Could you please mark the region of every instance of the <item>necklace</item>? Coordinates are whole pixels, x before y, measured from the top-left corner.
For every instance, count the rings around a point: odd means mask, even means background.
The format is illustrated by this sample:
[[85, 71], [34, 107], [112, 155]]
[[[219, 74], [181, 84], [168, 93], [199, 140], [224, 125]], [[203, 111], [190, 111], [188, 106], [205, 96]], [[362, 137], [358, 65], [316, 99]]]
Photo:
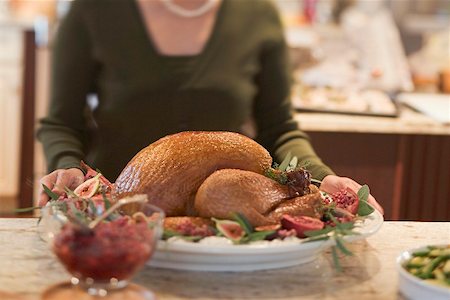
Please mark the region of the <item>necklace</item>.
[[179, 16], [187, 18], [191, 18], [198, 17], [204, 14], [213, 8], [216, 3], [219, 0], [207, 0], [204, 4], [197, 8], [192, 10], [188, 9], [186, 9], [174, 3], [173, 0], [161, 0], [161, 1], [168, 10], [173, 13]]

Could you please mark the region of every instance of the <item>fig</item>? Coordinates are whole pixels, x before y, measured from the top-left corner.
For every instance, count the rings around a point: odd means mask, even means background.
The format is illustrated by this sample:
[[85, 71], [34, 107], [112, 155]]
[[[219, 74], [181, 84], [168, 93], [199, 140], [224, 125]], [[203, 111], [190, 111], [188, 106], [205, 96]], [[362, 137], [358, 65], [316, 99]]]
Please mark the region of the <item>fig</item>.
[[347, 188], [332, 194], [331, 196], [337, 208], [341, 208], [349, 212], [353, 215], [357, 214], [358, 210], [359, 203], [359, 199], [356, 193], [352, 190], [348, 188]]
[[85, 198], [89, 198], [95, 195], [99, 189], [100, 185], [100, 181], [99, 177], [100, 173], [98, 173], [96, 177], [87, 180], [76, 188], [74, 191], [75, 195], [79, 197]]
[[235, 222], [236, 221], [225, 220], [221, 220], [213, 219], [216, 223], [216, 227], [218, 231], [224, 235], [227, 238], [231, 240], [236, 243], [240, 241], [245, 235], [245, 231], [244, 230], [239, 223]]
[[324, 223], [319, 219], [306, 216], [299, 216], [283, 215], [281, 222], [282, 228], [289, 230], [293, 229], [297, 232], [297, 237], [302, 238], [306, 238], [305, 232], [308, 231], [320, 230], [324, 227]]

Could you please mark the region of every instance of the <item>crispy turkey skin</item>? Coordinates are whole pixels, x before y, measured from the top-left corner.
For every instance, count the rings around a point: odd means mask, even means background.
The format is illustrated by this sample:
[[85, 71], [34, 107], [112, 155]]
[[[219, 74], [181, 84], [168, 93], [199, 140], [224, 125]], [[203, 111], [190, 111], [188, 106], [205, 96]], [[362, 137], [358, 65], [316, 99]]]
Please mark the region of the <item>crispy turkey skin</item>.
[[127, 165], [116, 180], [114, 192], [118, 198], [133, 194], [143, 193], [147, 194], [150, 202], [165, 210], [167, 216], [177, 216], [196, 215], [194, 208], [194, 199], [198, 189], [205, 179], [216, 170], [228, 168], [247, 170], [259, 174], [263, 174], [265, 170], [271, 166], [272, 158], [266, 149], [251, 139], [240, 134], [229, 132], [183, 132], [162, 138], [140, 151]]

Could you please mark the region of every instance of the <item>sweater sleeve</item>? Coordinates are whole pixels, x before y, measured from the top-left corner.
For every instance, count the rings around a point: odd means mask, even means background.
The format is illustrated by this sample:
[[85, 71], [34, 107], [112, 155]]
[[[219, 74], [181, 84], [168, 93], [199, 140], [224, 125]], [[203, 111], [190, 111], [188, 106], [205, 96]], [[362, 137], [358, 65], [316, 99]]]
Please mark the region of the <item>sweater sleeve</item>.
[[41, 125], [37, 133], [38, 139], [42, 142], [47, 161], [48, 171], [63, 168], [80, 167], [80, 162], [84, 157], [84, 143], [86, 132], [86, 124], [85, 113], [87, 106], [86, 98], [93, 84], [95, 64], [93, 60], [90, 40], [86, 25], [83, 21], [83, 2], [75, 1], [67, 15], [60, 25], [53, 47], [51, 75], [51, 97], [48, 115], [40, 121]]
[[263, 47], [260, 59], [261, 69], [255, 78], [258, 89], [255, 101], [254, 114], [258, 130], [257, 141], [267, 148], [277, 162], [281, 162], [286, 155], [290, 152], [293, 156], [297, 156], [300, 164], [306, 164], [308, 169], [312, 174], [313, 178], [321, 180], [327, 175], [334, 174], [332, 170], [322, 162], [315, 152], [306, 134], [298, 129], [298, 125], [293, 118], [290, 98], [291, 74], [288, 59], [287, 47], [284, 38], [282, 26], [276, 9], [272, 6], [266, 5], [266, 11], [262, 16], [267, 17], [270, 23], [269, 30], [265, 29], [265, 34], [269, 34], [269, 39]]

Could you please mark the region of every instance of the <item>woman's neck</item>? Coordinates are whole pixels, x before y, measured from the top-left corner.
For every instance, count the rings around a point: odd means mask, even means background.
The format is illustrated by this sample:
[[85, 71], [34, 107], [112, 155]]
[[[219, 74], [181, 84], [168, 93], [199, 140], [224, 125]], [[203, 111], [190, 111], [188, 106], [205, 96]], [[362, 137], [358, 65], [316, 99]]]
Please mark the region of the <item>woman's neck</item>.
[[[221, 2], [216, 0], [212, 8], [198, 17], [183, 17], [172, 12], [164, 5], [163, 0], [156, 1], [138, 0], [139, 6], [147, 31], [155, 49], [159, 54], [171, 56], [188, 56], [200, 54], [205, 47], [212, 34], [217, 15]], [[176, 4], [180, 3], [192, 5], [202, 5], [208, 0], [177, 0]]]

